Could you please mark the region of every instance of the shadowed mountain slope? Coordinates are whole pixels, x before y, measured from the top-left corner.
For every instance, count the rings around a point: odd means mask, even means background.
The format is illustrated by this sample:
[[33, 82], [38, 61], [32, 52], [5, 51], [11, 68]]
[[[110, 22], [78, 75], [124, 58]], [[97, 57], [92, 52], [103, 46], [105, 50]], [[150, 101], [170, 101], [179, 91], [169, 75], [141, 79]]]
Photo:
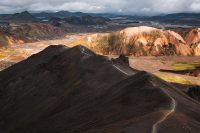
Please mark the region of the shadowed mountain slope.
[[[167, 133], [186, 133], [189, 131], [196, 133], [200, 130], [200, 107], [199, 103], [193, 100], [169, 84], [168, 84], [152, 75], [145, 72], [140, 72], [129, 67], [126, 58], [122, 56], [117, 60], [102, 56], [97, 55], [88, 49], [80, 45], [72, 48], [68, 48], [64, 46], [50, 46], [43, 51], [1, 72], [0, 73], [0, 132], [9, 133], [67, 133], [100, 133], [105, 132], [124, 133], [151, 133], [154, 126], [158, 132]], [[160, 124], [156, 124], [160, 119], [164, 119]]]

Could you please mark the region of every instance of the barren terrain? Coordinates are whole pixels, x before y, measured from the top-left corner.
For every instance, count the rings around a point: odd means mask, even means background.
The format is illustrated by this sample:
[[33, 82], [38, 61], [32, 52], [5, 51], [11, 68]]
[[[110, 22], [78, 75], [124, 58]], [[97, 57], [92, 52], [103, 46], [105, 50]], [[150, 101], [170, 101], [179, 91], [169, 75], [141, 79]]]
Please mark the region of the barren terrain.
[[[166, 72], [160, 72], [160, 69], [165, 69], [169, 70], [172, 69], [172, 65], [175, 63], [180, 62], [200, 62], [200, 57], [195, 57], [177, 56], [172, 56], [152, 57], [135, 57], [131, 56], [130, 58], [129, 56], [130, 66], [138, 70], [141, 70], [149, 72], [158, 76], [167, 81], [172, 82], [178, 83], [184, 85], [200, 85], [200, 78], [187, 75], [177, 74]], [[185, 89], [184, 86], [183, 89]]]
[[[185, 92], [188, 88], [188, 85], [200, 85], [200, 78], [192, 76], [167, 72], [161, 72], [160, 70], [162, 69], [167, 70], [171, 70], [174, 63], [185, 62], [200, 62], [200, 58], [199, 57], [177, 56], [143, 56], [137, 57], [133, 56], [129, 56], [130, 66], [135, 69], [140, 70], [146, 71], [156, 75], [161, 78], [169, 82], [177, 83], [183, 85], [183, 87], [177, 86], [183, 89]], [[32, 43], [27, 43], [18, 45], [14, 45], [10, 47], [6, 48], [1, 48], [0, 51], [0, 70], [2, 70], [20, 61], [25, 59], [33, 54], [35, 54], [41, 51], [47, 47], [51, 45], [57, 45], [61, 44], [65, 45], [69, 47], [73, 47], [75, 45], [82, 44], [82, 39], [87, 39], [87, 37], [94, 33], [83, 33], [79, 34], [69, 34], [65, 36], [65, 37], [61, 39], [49, 40], [40, 41]], [[119, 55], [109, 55], [113, 57], [117, 57]]]

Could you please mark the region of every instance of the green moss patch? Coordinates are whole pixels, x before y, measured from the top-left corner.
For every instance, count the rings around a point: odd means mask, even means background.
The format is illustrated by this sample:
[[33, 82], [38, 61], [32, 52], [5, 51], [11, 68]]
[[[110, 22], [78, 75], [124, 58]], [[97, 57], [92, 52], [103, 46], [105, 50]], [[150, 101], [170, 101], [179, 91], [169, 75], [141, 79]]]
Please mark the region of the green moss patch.
[[179, 77], [172, 76], [166, 75], [168, 76], [161, 76], [160, 78], [166, 81], [167, 82], [181, 84], [187, 85], [191, 85], [193, 84], [189, 81], [183, 78]]
[[200, 62], [179, 62], [181, 63], [176, 63], [172, 65], [172, 69], [175, 70], [190, 70], [194, 69], [198, 67], [200, 67]]

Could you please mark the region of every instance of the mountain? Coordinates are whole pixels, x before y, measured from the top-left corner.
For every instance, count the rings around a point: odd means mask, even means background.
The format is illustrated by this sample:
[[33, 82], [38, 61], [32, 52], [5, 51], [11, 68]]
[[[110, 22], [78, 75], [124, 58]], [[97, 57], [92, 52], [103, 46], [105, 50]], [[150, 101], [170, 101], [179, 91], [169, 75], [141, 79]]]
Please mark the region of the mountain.
[[180, 25], [198, 26], [200, 26], [199, 24], [200, 22], [200, 14], [198, 13], [175, 13], [173, 14], [161, 15], [149, 17], [144, 17], [143, 19], [147, 21], [155, 21], [163, 23], [171, 24]]
[[85, 16], [81, 16], [79, 17], [75, 16], [71, 16], [63, 18], [55, 17], [50, 17], [48, 20], [48, 22], [54, 26], [59, 27], [65, 27], [62, 25], [66, 24], [79, 25], [103, 25], [107, 24], [108, 20], [109, 21], [111, 20], [108, 18], [101, 17], [97, 16], [93, 16], [87, 15]]
[[177, 33], [173, 31], [168, 30], [164, 30], [151, 27], [144, 26], [140, 26], [138, 27], [131, 27], [124, 29], [120, 31], [107, 34], [100, 34], [94, 37], [91, 37], [92, 42], [97, 42], [94, 47], [95, 47], [98, 52], [106, 54], [123, 54], [128, 55], [143, 56], [154, 55], [152, 56], [175, 55], [182, 55], [186, 56], [192, 54], [191, 51], [190, 47], [186, 44], [185, 40]]
[[9, 133], [56, 133], [103, 133], [107, 133], [111, 132], [118, 133], [126, 132], [137, 133], [143, 133], [150, 132], [155, 133], [159, 132], [164, 133], [198, 133], [200, 129], [200, 104], [169, 84], [154, 76], [148, 73], [135, 70], [128, 66], [127, 58], [123, 56], [117, 59], [113, 59], [103, 56], [97, 55], [88, 49], [80, 45], [72, 48], [70, 48], [62, 46], [50, 46], [43, 51], [37, 54], [32, 56], [27, 59], [0, 72], [0, 132]]
[[63, 18], [73, 16], [79, 17], [84, 16], [90, 15], [91, 16], [97, 16], [109, 18], [122, 17], [131, 17], [131, 15], [122, 15], [110, 13], [91, 13], [77, 12], [63, 11], [59, 11], [57, 12], [46, 12], [32, 13], [32, 15], [34, 15], [36, 17], [40, 18], [55, 17], [59, 17]]
[[27, 11], [23, 11], [25, 12], [18, 13], [11, 15], [4, 16], [4, 18], [2, 19], [10, 21], [25, 22], [34, 22], [38, 21], [34, 16]]
[[63, 17], [61, 18], [72, 16], [83, 16], [88, 15], [88, 13], [76, 12], [63, 11], [60, 11], [56, 12], [47, 12], [33, 13], [34, 16], [40, 18], [46, 17], [44, 18], [51, 17]]
[[[200, 14], [198, 13], [178, 13], [162, 15], [152, 16], [147, 16], [129, 15], [122, 14], [108, 13], [93, 13], [75, 12], [65, 11], [51, 12], [47, 12], [31, 13], [32, 17], [30, 17], [30, 12], [29, 14], [26, 10], [25, 12], [21, 12], [24, 14], [29, 16], [29, 21], [31, 18], [35, 21], [42, 20], [46, 20], [46, 18], [53, 17], [57, 17], [64, 18], [72, 16], [79, 17], [90, 15], [91, 16], [96, 16], [114, 19], [120, 18], [123, 19], [139, 21], [145, 21], [149, 22], [153, 21], [154, 22], [158, 22], [162, 24], [167, 24], [180, 25], [199, 26], [200, 18]], [[12, 18], [12, 19], [17, 17], [22, 13], [18, 13], [13, 15], [11, 14], [0, 14], [0, 18], [8, 18], [8, 19]], [[23, 19], [25, 18], [23, 17], [22, 17]], [[37, 20], [34, 19], [37, 18]], [[27, 19], [26, 20], [27, 22]]]

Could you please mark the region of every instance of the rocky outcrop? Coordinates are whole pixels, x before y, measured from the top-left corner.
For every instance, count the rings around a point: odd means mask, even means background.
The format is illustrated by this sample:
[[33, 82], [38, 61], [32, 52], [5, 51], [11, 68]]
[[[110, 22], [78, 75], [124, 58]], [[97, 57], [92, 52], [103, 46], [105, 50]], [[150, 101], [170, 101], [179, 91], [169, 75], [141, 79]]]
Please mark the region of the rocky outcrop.
[[198, 29], [194, 29], [190, 31], [186, 37], [186, 43], [189, 44], [187, 45], [191, 47], [193, 51], [193, 55], [198, 56], [200, 56], [200, 28], [196, 28]]

